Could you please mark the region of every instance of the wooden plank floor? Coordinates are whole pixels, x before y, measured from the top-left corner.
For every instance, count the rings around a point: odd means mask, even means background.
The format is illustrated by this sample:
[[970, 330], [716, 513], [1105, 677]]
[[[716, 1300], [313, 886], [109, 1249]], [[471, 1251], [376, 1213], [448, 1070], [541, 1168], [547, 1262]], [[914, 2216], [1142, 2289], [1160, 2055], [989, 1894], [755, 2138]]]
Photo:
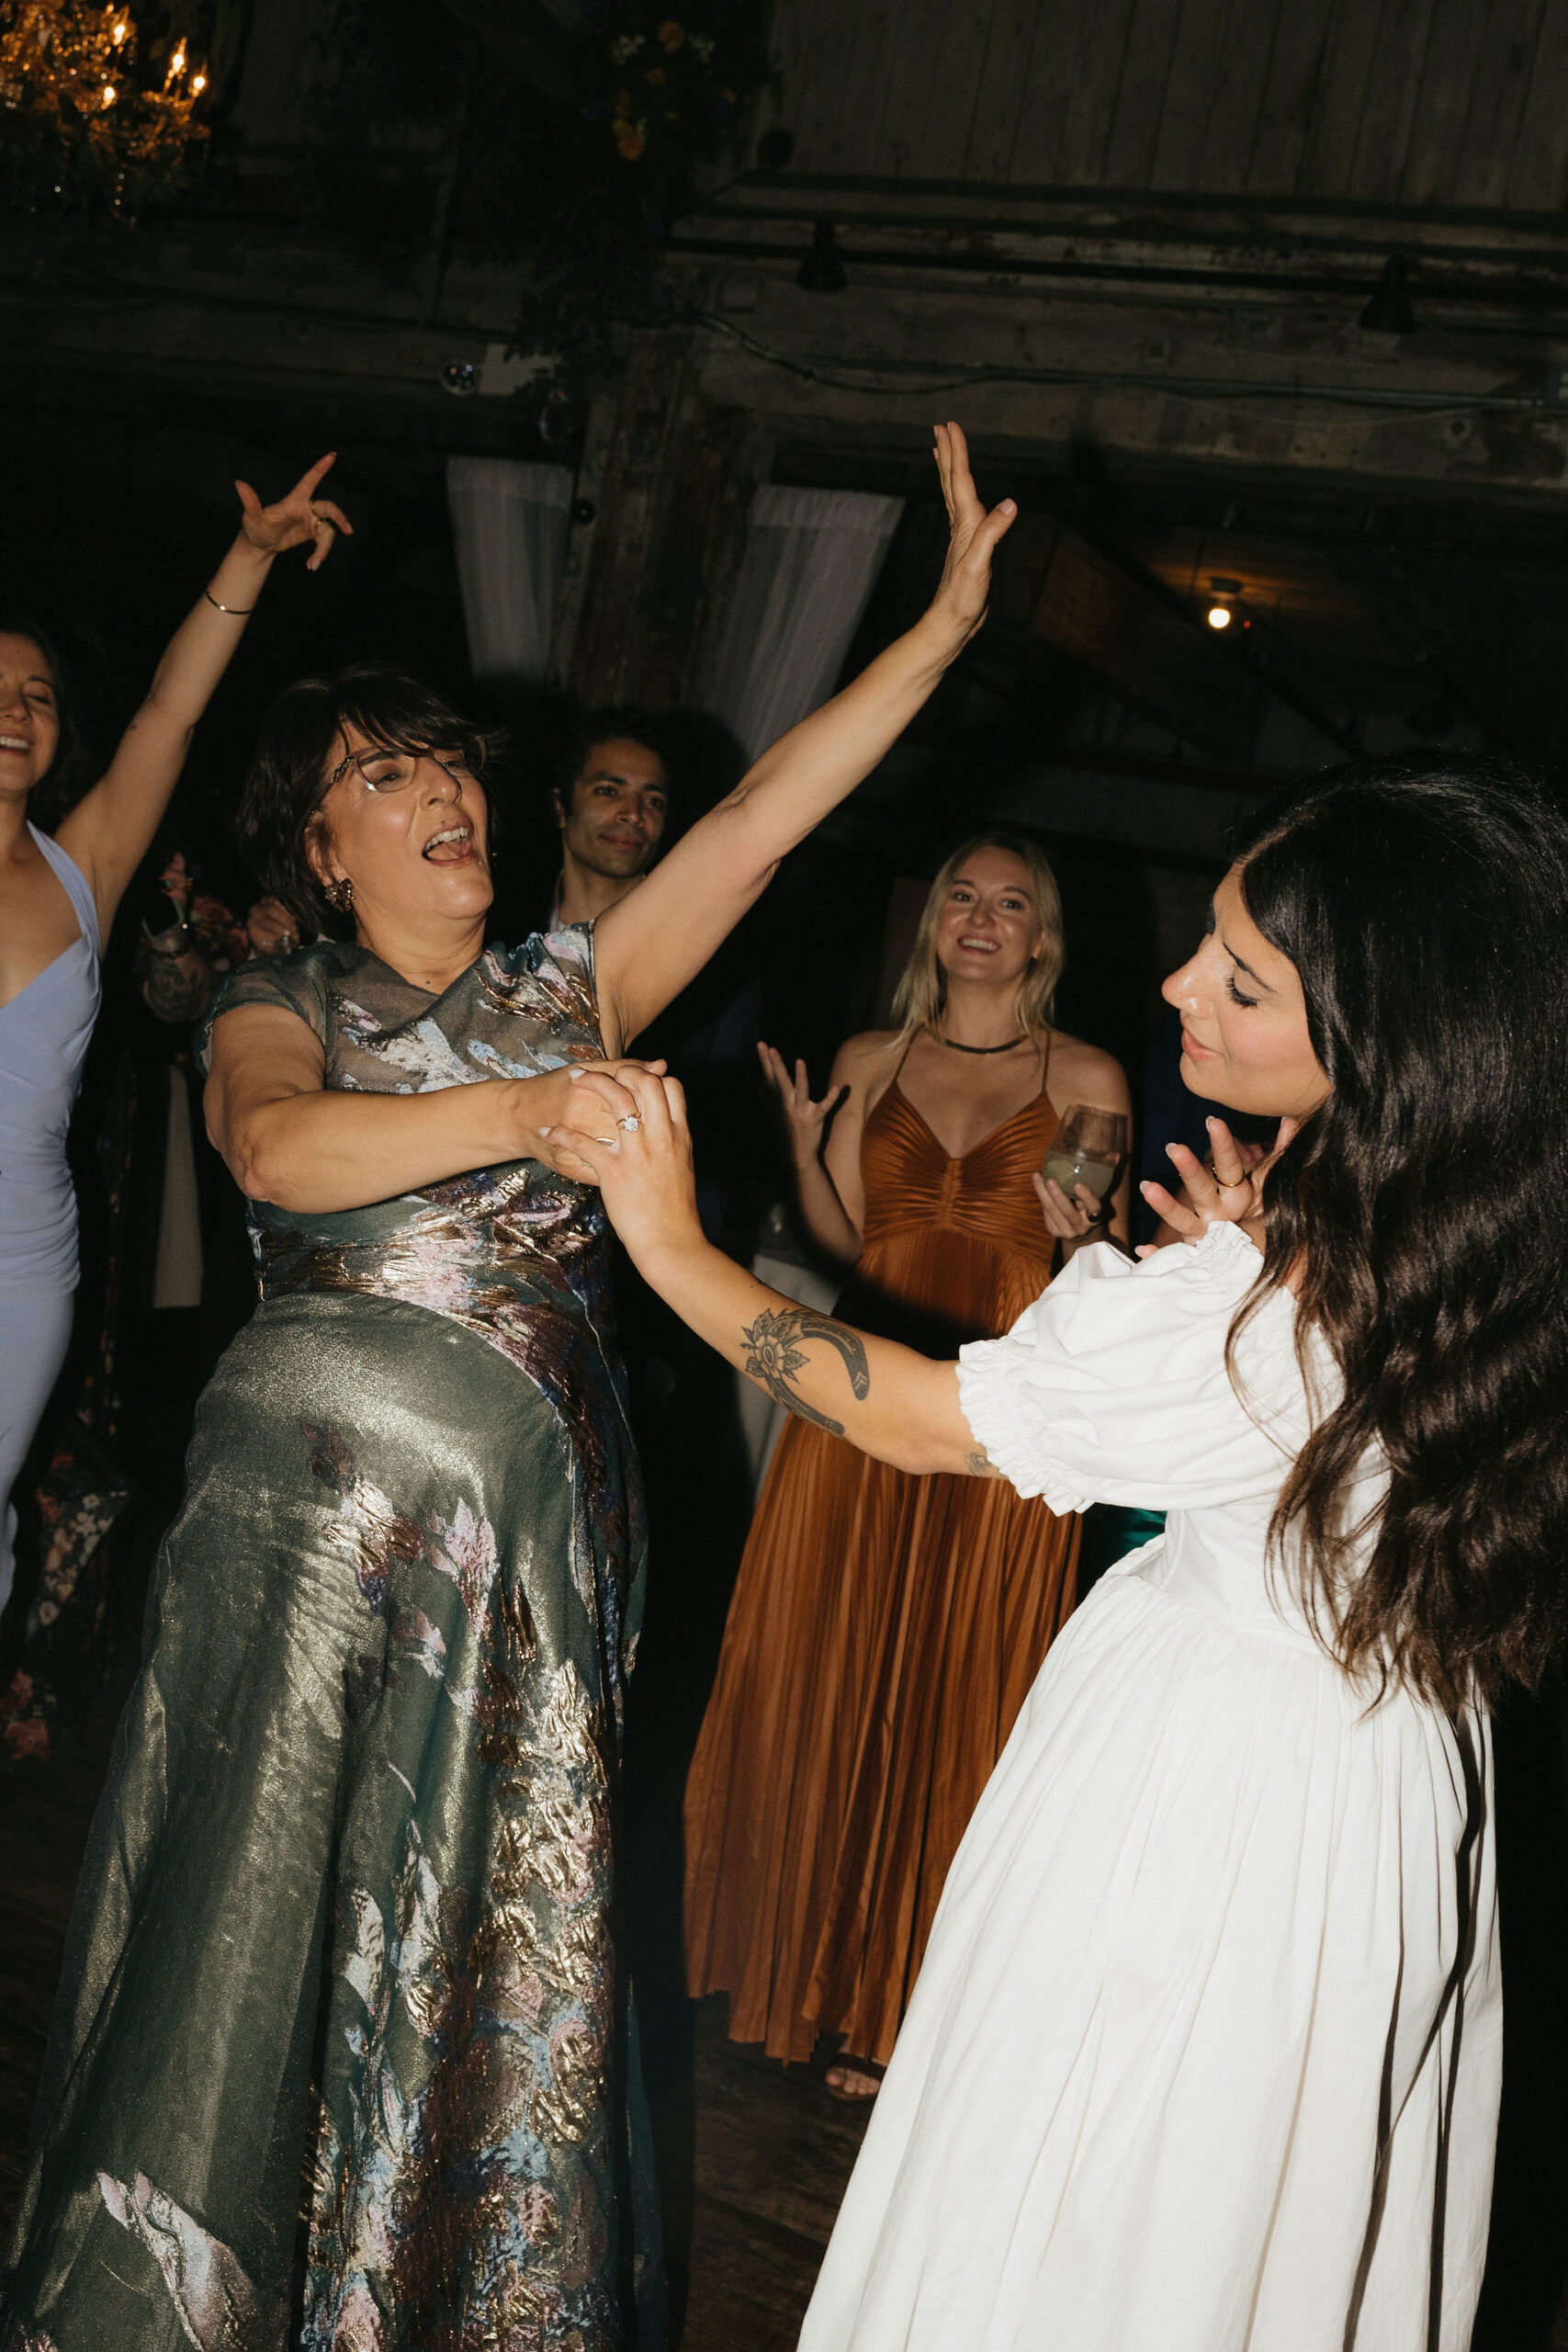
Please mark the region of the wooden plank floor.
[[720, 1997], [699, 2006], [694, 2043], [694, 2193], [691, 2239], [690, 2288], [681, 2352], [793, 2352], [815, 2277], [865, 2127], [867, 2110], [831, 2099], [822, 2085], [820, 2068], [786, 2068], [737, 2049], [724, 2039], [725, 2000]]
[[93, 1813], [108, 1762], [116, 1724], [133, 1676], [129, 1668], [98, 1695], [78, 1747], [61, 1765], [37, 1777], [18, 1773], [0, 1781], [0, 1888], [4, 1889], [4, 1926], [0, 1935], [0, 2244], [7, 2228], [21, 2180], [26, 2141], [76, 1879]]

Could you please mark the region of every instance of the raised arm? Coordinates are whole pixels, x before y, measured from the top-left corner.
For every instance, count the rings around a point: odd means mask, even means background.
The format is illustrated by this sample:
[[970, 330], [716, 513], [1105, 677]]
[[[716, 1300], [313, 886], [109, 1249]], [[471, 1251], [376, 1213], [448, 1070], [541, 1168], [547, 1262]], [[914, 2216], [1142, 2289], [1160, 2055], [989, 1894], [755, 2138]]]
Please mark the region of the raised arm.
[[1017, 511], [1010, 499], [987, 514], [974, 489], [963, 432], [953, 424], [936, 427], [936, 456], [950, 517], [951, 539], [942, 582], [928, 612], [846, 688], [765, 752], [734, 792], [690, 831], [639, 887], [606, 912], [595, 931], [595, 963], [606, 1036], [614, 1052], [629, 1043], [698, 972], [762, 890], [779, 863], [864, 777], [897, 741], [984, 618], [993, 551]]
[[315, 494], [333, 458], [330, 454], [311, 468], [283, 501], [265, 508], [249, 483], [236, 483], [242, 504], [241, 530], [203, 594], [176, 632], [159, 663], [146, 698], [128, 728], [105, 775], [62, 823], [57, 837], [93, 885], [102, 935], [107, 936], [124, 890], [150, 845], [183, 768], [194, 730], [235, 650], [277, 554], [310, 541], [309, 569], [319, 569], [339, 532], [353, 528], [337, 505]]
[[697, 1216], [683, 1097], [678, 1084], [624, 1066], [626, 1082], [638, 1102], [635, 1130], [615, 1129], [611, 1143], [582, 1141], [580, 1155], [599, 1183], [612, 1220], [643, 1278], [697, 1333], [780, 1405], [904, 1471], [995, 1475], [960, 1408], [955, 1368], [819, 1314], [766, 1287], [705, 1239]]

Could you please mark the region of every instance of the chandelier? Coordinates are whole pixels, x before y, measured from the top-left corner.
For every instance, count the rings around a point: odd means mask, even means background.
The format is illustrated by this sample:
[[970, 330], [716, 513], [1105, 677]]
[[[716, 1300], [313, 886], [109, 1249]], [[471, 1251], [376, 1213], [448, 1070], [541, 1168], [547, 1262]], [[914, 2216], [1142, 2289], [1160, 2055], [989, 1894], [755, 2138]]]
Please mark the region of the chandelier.
[[81, 0], [0, 0], [0, 204], [13, 214], [61, 209], [104, 211], [133, 220], [144, 206], [168, 200], [186, 183], [209, 130], [192, 116], [208, 81], [183, 36], [171, 36], [160, 79], [136, 76], [137, 28], [129, 6], [89, 6]]

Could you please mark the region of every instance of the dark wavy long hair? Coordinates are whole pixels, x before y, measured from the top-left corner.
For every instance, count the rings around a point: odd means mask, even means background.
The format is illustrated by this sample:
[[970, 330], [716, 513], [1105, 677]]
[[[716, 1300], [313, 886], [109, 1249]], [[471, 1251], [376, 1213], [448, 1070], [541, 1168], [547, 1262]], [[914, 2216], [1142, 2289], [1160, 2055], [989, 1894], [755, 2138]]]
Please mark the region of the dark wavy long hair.
[[241, 795], [235, 825], [244, 854], [266, 891], [286, 906], [300, 925], [302, 935], [352, 933], [353, 924], [332, 907], [310, 860], [310, 843], [322, 823], [320, 811], [327, 784], [328, 763], [344, 724], [351, 724], [373, 744], [405, 752], [460, 752], [474, 777], [483, 782], [489, 811], [488, 836], [492, 854], [501, 817], [485, 770], [502, 736], [458, 712], [437, 689], [394, 664], [365, 661], [331, 676], [299, 679], [276, 697], [264, 718]]
[[[1562, 1223], [1568, 1196], [1568, 824], [1534, 780], [1506, 764], [1372, 762], [1333, 772], [1266, 805], [1235, 849], [1251, 919], [1300, 974], [1312, 1044], [1333, 1091], [1267, 1179], [1265, 1272], [1231, 1335], [1294, 1265], [1303, 1267], [1297, 1346], [1319, 1332], [1343, 1381], [1343, 1398], [1320, 1415], [1284, 1486], [1270, 1530], [1275, 1560], [1296, 1543], [1303, 1594], [1321, 1637], [1350, 1670], [1402, 1683], [1448, 1709], [1516, 1681], [1537, 1685], [1568, 1623], [1568, 1270]], [[1370, 1526], [1351, 1525], [1351, 1479], [1380, 1453], [1389, 1471], [1386, 1496]]]
[[73, 662], [67, 658], [57, 633], [32, 616], [0, 600], [0, 632], [29, 639], [41, 650], [54, 682], [59, 734], [56, 751], [49, 767], [30, 793], [28, 814], [39, 828], [51, 832], [97, 779], [100, 771], [85, 722], [82, 697]]

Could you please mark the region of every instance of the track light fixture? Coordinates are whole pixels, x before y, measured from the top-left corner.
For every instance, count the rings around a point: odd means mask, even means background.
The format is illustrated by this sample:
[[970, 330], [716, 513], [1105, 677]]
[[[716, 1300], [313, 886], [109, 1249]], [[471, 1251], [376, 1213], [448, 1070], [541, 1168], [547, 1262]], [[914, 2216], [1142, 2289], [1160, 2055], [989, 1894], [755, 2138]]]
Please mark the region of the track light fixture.
[[1395, 254], [1386, 262], [1378, 286], [1360, 314], [1359, 324], [1363, 330], [1386, 334], [1407, 334], [1415, 330], [1416, 321], [1410, 288], [1410, 270], [1404, 256]]
[[848, 282], [841, 254], [837, 245], [834, 224], [829, 220], [818, 220], [814, 227], [811, 247], [798, 270], [796, 283], [805, 290], [826, 293], [844, 290]]

